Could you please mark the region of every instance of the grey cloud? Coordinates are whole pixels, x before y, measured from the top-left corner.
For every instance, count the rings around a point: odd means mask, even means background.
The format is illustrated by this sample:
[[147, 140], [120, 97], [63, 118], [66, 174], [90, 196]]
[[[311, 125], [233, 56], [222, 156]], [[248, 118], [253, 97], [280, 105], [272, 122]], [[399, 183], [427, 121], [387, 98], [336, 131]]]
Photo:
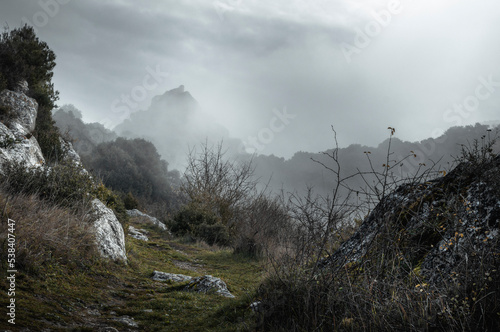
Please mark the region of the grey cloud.
[[[473, 92], [478, 83], [478, 77], [492, 75], [500, 82], [499, 45], [496, 41], [500, 28], [500, 4], [492, 0], [479, 3], [445, 1], [442, 9], [418, 11], [413, 6], [430, 6], [432, 2], [424, 0], [415, 5], [402, 1], [406, 11], [393, 17], [391, 22], [348, 64], [341, 50], [341, 43], [353, 43], [357, 28], [363, 29], [372, 18], [369, 10], [353, 8], [348, 0], [307, 2], [302, 0], [265, 2], [260, 0], [243, 1], [219, 0], [230, 8], [220, 16], [212, 1], [191, 0], [181, 1], [71, 1], [44, 27], [39, 29], [39, 34], [57, 54], [56, 87], [61, 91], [62, 103], [72, 103], [82, 110], [87, 121], [117, 120], [111, 109], [113, 101], [140, 85], [149, 67], [161, 66], [170, 75], [131, 112], [146, 109], [154, 96], [183, 84], [205, 111], [227, 128], [231, 136], [245, 140], [267, 128], [273, 116], [273, 109], [286, 109], [298, 116], [272, 139], [262, 152], [288, 157], [298, 150], [319, 151], [332, 147], [331, 124], [337, 129], [341, 144], [357, 143], [375, 146], [386, 137], [386, 126], [394, 126], [402, 139], [419, 140], [429, 136], [436, 129], [445, 129], [454, 124], [442, 118], [445, 112]], [[1, 7], [0, 20], [8, 22], [11, 27], [17, 26], [23, 16], [30, 18], [41, 9], [36, 1], [3, 1]], [[499, 120], [495, 106], [500, 102], [500, 89], [480, 104], [480, 109], [462, 120], [464, 125], [478, 121]], [[377, 11], [385, 8], [387, 2], [378, 0]]]

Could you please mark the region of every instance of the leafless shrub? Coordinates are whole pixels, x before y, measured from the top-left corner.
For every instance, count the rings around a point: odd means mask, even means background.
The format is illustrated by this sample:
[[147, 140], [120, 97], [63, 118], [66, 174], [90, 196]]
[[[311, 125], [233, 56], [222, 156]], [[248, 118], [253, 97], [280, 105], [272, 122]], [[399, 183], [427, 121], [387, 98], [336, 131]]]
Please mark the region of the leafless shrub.
[[[292, 249], [271, 265], [270, 275], [262, 285], [258, 293], [261, 300], [260, 329], [267, 331], [426, 331], [474, 330], [495, 331], [500, 327], [498, 295], [500, 273], [498, 251], [479, 253], [473, 258], [469, 258], [469, 265], [455, 272], [454, 277], [439, 285], [426, 284], [426, 279], [420, 274], [418, 263], [410, 261], [412, 250], [420, 250], [421, 242], [420, 237], [414, 244], [398, 243], [396, 235], [403, 229], [403, 219], [384, 226], [370, 244], [370, 251], [359, 260], [326, 268], [318, 268], [320, 262], [334, 251], [339, 242], [345, 239], [342, 226], [354, 222], [358, 207], [366, 212], [401, 185], [417, 186], [431, 177], [445, 173], [422, 164], [418, 172], [411, 177], [399, 178], [394, 174], [401, 161], [392, 160], [390, 141], [386, 161], [381, 170], [368, 159], [371, 171], [342, 177], [337, 149], [329, 154], [333, 166], [322, 163], [337, 180], [330, 197], [315, 197], [310, 189], [305, 197], [292, 196], [289, 204], [291, 216], [299, 232], [295, 233]], [[361, 191], [366, 205], [360, 207], [351, 203], [349, 196], [361, 192], [344, 186], [344, 180], [354, 176], [362, 177], [367, 187]], [[465, 160], [476, 161], [480, 164], [494, 155], [487, 144], [478, 144], [465, 152]], [[419, 213], [420, 206], [416, 206], [412, 213]], [[348, 194], [340, 198], [340, 189]], [[497, 242], [491, 248], [500, 248]], [[473, 277], [471, 268], [477, 272]], [[395, 129], [390, 128], [392, 137]], [[474, 171], [482, 169], [474, 166]], [[493, 181], [490, 177], [484, 181]], [[500, 181], [498, 174], [495, 181]], [[409, 154], [405, 159], [413, 157]]]
[[271, 257], [280, 257], [287, 249], [291, 242], [292, 236], [297, 230], [292, 224], [287, 208], [279, 197], [271, 197], [262, 192], [253, 197], [249, 197], [245, 206], [239, 210], [238, 217], [236, 221], [238, 232], [234, 247], [236, 253], [240, 253], [258, 258]]
[[189, 199], [192, 203], [200, 206], [205, 210], [210, 211], [218, 216], [223, 224], [231, 228], [234, 220], [234, 215], [242, 202], [254, 192], [256, 183], [252, 180], [253, 168], [251, 161], [238, 163], [226, 159], [222, 142], [215, 147], [210, 146], [205, 142], [201, 147], [201, 151], [191, 150], [188, 157], [188, 165], [184, 177], [185, 181], [180, 189]]
[[460, 155], [455, 157], [455, 160], [459, 163], [464, 162], [468, 162], [472, 166], [476, 166], [479, 164], [483, 164], [487, 162], [496, 156], [500, 151], [500, 146], [498, 143], [498, 139], [500, 134], [498, 127], [493, 134], [491, 129], [488, 129], [486, 134], [479, 139], [475, 139], [467, 144], [461, 144], [461, 151]]

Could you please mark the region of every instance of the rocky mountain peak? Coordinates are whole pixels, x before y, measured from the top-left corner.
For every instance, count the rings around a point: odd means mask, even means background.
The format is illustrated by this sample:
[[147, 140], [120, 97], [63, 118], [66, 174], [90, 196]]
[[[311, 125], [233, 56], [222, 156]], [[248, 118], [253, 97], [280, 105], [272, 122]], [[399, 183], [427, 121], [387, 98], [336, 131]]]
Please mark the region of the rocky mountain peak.
[[169, 91], [168, 92], [168, 93], [173, 94], [180, 94], [184, 93], [184, 85], [181, 85], [177, 88], [173, 89]]
[[181, 85], [177, 88], [166, 91], [163, 95], [160, 95], [153, 97], [150, 109], [163, 108], [181, 108], [185, 112], [191, 112], [199, 107], [197, 102], [188, 91], [185, 91], [184, 85]]

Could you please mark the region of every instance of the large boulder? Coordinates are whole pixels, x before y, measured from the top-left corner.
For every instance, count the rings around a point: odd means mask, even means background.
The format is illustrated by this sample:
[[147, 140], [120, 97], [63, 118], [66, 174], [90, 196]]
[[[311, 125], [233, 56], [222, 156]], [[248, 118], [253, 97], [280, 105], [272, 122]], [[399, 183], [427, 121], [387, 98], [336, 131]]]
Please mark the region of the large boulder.
[[92, 204], [96, 217], [94, 225], [97, 246], [102, 256], [114, 260], [120, 260], [126, 262], [127, 260], [125, 245], [125, 237], [122, 225], [120, 223], [111, 209], [107, 208], [99, 199], [93, 199]]
[[18, 135], [28, 135], [34, 131], [35, 127], [38, 108], [38, 105], [35, 99], [29, 97], [24, 93], [25, 89], [18, 89], [19, 92], [7, 90], [0, 91], [0, 105], [9, 110], [9, 119], [6, 123], [9, 129], [10, 129]]
[[28, 138], [22, 135], [18, 135], [7, 127], [4, 123], [0, 123], [0, 172], [1, 172], [5, 163], [15, 161], [19, 163], [23, 163], [26, 167], [37, 167], [42, 166], [45, 162], [41, 149], [36, 139], [32, 136]]
[[7, 162], [15, 161], [23, 164], [27, 167], [37, 167], [43, 165], [45, 161], [39, 145], [35, 138], [31, 135], [35, 127], [38, 105], [36, 101], [25, 94], [27, 82], [20, 82], [19, 87], [17, 91], [3, 90], [0, 94], [0, 105], [5, 113], [2, 115], [2, 119], [0, 123], [0, 172], [2, 171], [3, 165]]

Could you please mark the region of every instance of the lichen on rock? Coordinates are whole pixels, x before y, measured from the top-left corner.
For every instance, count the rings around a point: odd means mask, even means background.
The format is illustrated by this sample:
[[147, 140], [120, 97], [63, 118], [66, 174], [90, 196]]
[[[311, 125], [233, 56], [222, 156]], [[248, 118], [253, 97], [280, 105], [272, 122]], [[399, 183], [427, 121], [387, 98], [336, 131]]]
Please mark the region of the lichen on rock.
[[127, 210], [126, 212], [128, 216], [133, 217], [139, 217], [144, 219], [156, 226], [157, 226], [162, 230], [167, 230], [167, 226], [156, 218], [151, 216], [136, 209], [131, 209], [133, 210]]
[[0, 106], [9, 110], [9, 115], [0, 122], [0, 173], [2, 170], [2, 166], [7, 162], [17, 162], [25, 164], [28, 167], [37, 167], [44, 164], [45, 160], [37, 140], [31, 135], [35, 128], [38, 105], [35, 100], [27, 96], [22, 92], [16, 92], [8, 90], [3, 90], [0, 94]]
[[127, 261], [125, 246], [125, 238], [123, 228], [118, 220], [112, 210], [107, 207], [98, 199], [93, 199], [92, 204], [95, 216], [94, 226], [96, 237], [96, 243], [99, 251], [103, 257], [109, 258], [115, 260]]
[[480, 273], [488, 265], [486, 261], [496, 259], [493, 254], [499, 254], [500, 202], [500, 155], [479, 163], [463, 162], [445, 176], [422, 183], [411, 183], [403, 185], [382, 199], [374, 209], [365, 219], [355, 234], [341, 245], [333, 254], [319, 263], [321, 267], [337, 267], [359, 262], [365, 259], [376, 259], [387, 249], [399, 252], [411, 270], [418, 268], [419, 275], [428, 282], [437, 285], [450, 282], [458, 271], [466, 269], [469, 274]]
[[153, 274], [152, 279], [156, 281], [168, 281], [176, 283], [184, 282], [192, 280], [192, 277], [190, 276], [185, 275], [181, 274], [168, 273], [159, 271], [154, 271]]
[[229, 292], [226, 283], [219, 278], [214, 277], [210, 275], [206, 275], [199, 277], [193, 278], [190, 283], [186, 286], [185, 290], [198, 292], [205, 293], [215, 293], [222, 296], [230, 298], [234, 298], [235, 296]]

